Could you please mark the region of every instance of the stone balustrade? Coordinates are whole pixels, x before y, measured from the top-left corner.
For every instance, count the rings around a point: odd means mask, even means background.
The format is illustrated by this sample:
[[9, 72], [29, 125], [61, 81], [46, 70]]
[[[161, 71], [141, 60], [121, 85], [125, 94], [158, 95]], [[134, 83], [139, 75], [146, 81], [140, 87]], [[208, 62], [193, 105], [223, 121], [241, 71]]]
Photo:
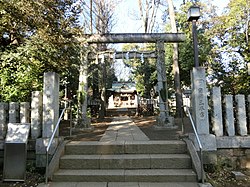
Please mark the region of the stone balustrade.
[[[227, 95], [221, 96], [220, 88], [219, 87], [215, 87], [213, 88], [212, 101], [212, 118], [211, 122], [213, 127], [213, 132], [217, 137], [228, 136], [230, 137], [235, 136], [248, 136], [249, 132], [248, 133], [247, 121], [249, 121], [249, 106], [250, 100], [249, 102], [250, 95], [248, 96], [248, 100], [246, 100], [244, 95]], [[247, 108], [248, 105], [248, 109]]]
[[41, 92], [35, 92], [33, 93], [32, 94], [32, 99], [31, 103], [27, 102], [20, 102], [22, 103], [16, 102], [12, 102], [8, 103], [0, 102], [0, 139], [4, 139], [6, 135], [7, 131], [7, 124], [10, 123], [20, 123], [18, 124], [25, 123], [30, 123], [31, 125], [31, 139], [35, 139], [42, 135], [41, 134], [42, 124], [42, 97]]

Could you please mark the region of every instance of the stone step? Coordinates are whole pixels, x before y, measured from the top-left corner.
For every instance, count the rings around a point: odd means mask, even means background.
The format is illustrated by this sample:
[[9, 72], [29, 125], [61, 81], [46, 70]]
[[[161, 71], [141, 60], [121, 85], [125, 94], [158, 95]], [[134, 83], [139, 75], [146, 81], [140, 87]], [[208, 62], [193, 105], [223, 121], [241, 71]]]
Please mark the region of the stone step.
[[188, 155], [184, 154], [124, 154], [120, 155], [65, 155], [61, 158], [60, 163], [60, 168], [63, 169], [140, 169], [144, 168], [145, 169], [176, 168], [191, 168], [191, 159]]
[[89, 142], [77, 141], [73, 141], [69, 143], [65, 146], [65, 154], [80, 155], [86, 154], [90, 155], [101, 154], [182, 154], [187, 152], [186, 143], [180, 140], [169, 140], [167, 141], [121, 141], [101, 142], [95, 141]]
[[80, 187], [199, 187], [199, 184], [194, 182], [52, 182], [47, 185], [43, 183], [38, 185], [38, 187]]
[[153, 182], [196, 182], [196, 174], [190, 169], [150, 169], [128, 170], [118, 169], [106, 170], [102, 169], [96, 170], [68, 170], [60, 169], [53, 175], [53, 181], [58, 182]]

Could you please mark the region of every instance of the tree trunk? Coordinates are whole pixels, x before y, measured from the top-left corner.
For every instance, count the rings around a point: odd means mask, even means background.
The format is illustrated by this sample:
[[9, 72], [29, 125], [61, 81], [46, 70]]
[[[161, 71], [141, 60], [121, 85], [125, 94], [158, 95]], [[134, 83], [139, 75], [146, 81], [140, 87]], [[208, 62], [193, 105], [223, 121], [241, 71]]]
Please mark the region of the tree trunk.
[[[176, 100], [176, 117], [181, 117], [182, 115], [182, 107], [183, 103], [181, 89], [180, 78], [178, 60], [178, 45], [179, 44], [175, 43], [173, 45], [173, 65], [174, 81], [174, 85]], [[169, 7], [169, 12], [171, 25], [171, 29], [173, 33], [177, 33], [177, 30], [175, 16], [173, 2], [172, 0], [167, 0]]]

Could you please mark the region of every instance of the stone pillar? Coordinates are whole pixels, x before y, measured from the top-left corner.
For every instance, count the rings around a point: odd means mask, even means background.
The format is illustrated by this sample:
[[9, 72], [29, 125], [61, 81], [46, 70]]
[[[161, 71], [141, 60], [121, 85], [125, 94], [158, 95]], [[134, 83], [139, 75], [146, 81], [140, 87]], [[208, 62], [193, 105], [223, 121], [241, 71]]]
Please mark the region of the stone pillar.
[[20, 105], [20, 122], [23, 123], [30, 123], [30, 103], [28, 102], [21, 102]]
[[[217, 150], [216, 141], [215, 135], [209, 133], [209, 129], [208, 110], [207, 89], [206, 84], [205, 68], [201, 67], [197, 67], [193, 69], [191, 76], [192, 94], [191, 100], [192, 98], [192, 115], [196, 126], [197, 132], [201, 141], [202, 146], [204, 151], [213, 151]], [[197, 149], [199, 149], [196, 138], [195, 138], [194, 134], [189, 134], [189, 138], [193, 141]]]
[[206, 83], [205, 68], [199, 67], [197, 68], [193, 68], [192, 75], [192, 99], [193, 115], [197, 130], [198, 134], [209, 134], [209, 129], [208, 110], [207, 91]]
[[7, 131], [7, 118], [8, 112], [7, 114], [8, 108], [8, 103], [6, 103], [0, 102], [0, 139], [4, 139], [6, 135]]
[[[54, 130], [59, 117], [59, 77], [57, 73], [51, 72], [46, 72], [48, 73], [44, 73], [43, 95], [43, 115], [42, 134], [42, 138], [37, 139], [36, 144], [36, 166], [39, 167], [45, 167], [46, 163], [46, 148], [48, 144], [49, 140], [50, 136], [51, 137]], [[57, 138], [59, 133], [59, 131], [57, 131], [55, 138], [52, 143], [52, 144], [51, 148], [49, 152], [49, 157], [51, 158], [54, 153], [59, 142], [59, 138]]]
[[213, 127], [213, 131], [214, 131], [216, 136], [223, 136], [223, 129], [222, 112], [221, 95], [221, 91], [220, 87], [213, 87], [212, 90], [212, 111], [213, 111], [212, 115]]
[[31, 138], [34, 139], [41, 137], [42, 127], [42, 119], [43, 103], [43, 93], [39, 91], [34, 91], [32, 92], [31, 107]]
[[9, 105], [9, 123], [18, 123], [20, 122], [19, 107], [19, 103], [15, 102], [10, 102]]
[[228, 135], [229, 136], [235, 136], [235, 130], [234, 121], [234, 117], [233, 100], [233, 96], [231, 95], [226, 95], [224, 96], [225, 112], [225, 126], [226, 132]]
[[165, 56], [165, 52], [164, 43], [159, 41], [157, 43], [157, 78], [158, 84], [157, 82], [159, 94], [159, 105], [160, 113], [158, 118], [157, 119], [157, 126], [160, 127], [164, 127], [173, 128], [173, 117], [172, 119], [169, 115], [168, 102], [167, 82], [166, 73]]
[[[248, 95], [248, 127], [250, 130], [250, 95]], [[249, 64], [250, 64], [250, 63], [249, 62]]]
[[[43, 94], [43, 126], [42, 137], [45, 138], [50, 138], [54, 130], [59, 117], [59, 77], [57, 73], [53, 72], [48, 72], [44, 74]], [[59, 130], [56, 134], [57, 137], [59, 132]]]
[[236, 106], [236, 112], [237, 130], [239, 134], [239, 135], [244, 136], [248, 135], [247, 134], [247, 131], [246, 116], [245, 98], [245, 96], [243, 95], [237, 95], [235, 96]]

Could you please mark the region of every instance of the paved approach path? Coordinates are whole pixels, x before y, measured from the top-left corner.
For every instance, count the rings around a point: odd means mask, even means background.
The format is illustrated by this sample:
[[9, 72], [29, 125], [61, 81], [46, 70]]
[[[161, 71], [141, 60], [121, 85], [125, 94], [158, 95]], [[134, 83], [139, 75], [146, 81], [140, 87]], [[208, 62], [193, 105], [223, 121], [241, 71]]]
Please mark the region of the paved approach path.
[[124, 140], [137, 141], [149, 141], [149, 139], [132, 120], [132, 119], [127, 116], [121, 116], [119, 117], [114, 117], [113, 121], [112, 121], [107, 129], [104, 134], [100, 141], [104, 142], [107, 141], [120, 141]]

